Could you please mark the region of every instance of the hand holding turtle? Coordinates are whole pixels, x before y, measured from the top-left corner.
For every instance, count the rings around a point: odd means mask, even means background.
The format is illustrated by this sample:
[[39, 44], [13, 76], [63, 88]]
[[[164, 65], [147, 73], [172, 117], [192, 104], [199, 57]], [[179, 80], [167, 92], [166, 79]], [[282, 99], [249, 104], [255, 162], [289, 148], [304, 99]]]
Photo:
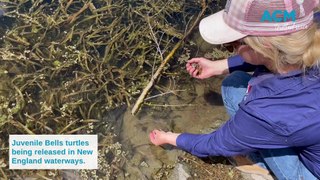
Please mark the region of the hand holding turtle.
[[186, 67], [187, 70], [190, 75], [195, 78], [202, 79], [208, 78], [213, 76], [228, 73], [228, 66], [227, 61], [225, 58], [224, 60], [212, 61], [205, 58], [193, 58], [187, 62]]

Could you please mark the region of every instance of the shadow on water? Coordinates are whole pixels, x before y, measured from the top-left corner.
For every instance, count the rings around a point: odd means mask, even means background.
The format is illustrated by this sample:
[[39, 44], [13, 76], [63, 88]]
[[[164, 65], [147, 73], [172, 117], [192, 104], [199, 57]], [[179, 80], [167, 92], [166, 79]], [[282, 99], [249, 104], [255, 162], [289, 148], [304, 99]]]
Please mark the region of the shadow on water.
[[222, 95], [216, 92], [212, 91], [209, 90], [209, 91], [204, 94], [204, 98], [209, 104], [214, 106], [215, 105], [221, 106], [223, 105], [223, 101], [221, 96]]

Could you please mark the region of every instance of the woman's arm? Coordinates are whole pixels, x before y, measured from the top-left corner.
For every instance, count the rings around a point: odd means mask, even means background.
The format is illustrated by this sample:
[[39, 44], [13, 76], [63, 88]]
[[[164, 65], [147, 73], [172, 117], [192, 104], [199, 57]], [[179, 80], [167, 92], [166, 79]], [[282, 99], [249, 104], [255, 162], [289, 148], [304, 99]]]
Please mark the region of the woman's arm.
[[150, 139], [153, 144], [157, 145], [166, 144], [170, 144], [199, 157], [214, 156], [232, 156], [241, 154], [245, 154], [260, 149], [286, 148], [290, 145], [283, 143], [283, 138], [272, 130], [266, 122], [257, 119], [244, 111], [239, 110], [235, 116], [233, 117], [217, 130], [209, 134], [196, 134], [184, 133], [180, 134], [155, 130], [150, 133]]
[[201, 58], [193, 58], [187, 62], [186, 67], [186, 69], [192, 77], [200, 79], [210, 78], [210, 77], [218, 75], [227, 74], [229, 73], [228, 68], [228, 64], [227, 59], [213, 61], [205, 58], [199, 57]]
[[228, 69], [229, 73], [231, 73], [238, 70], [241, 71], [250, 72], [254, 71], [257, 67], [256, 65], [252, 65], [250, 64], [245, 62], [244, 60], [240, 55], [236, 55], [236, 56], [229, 57], [227, 60], [228, 64]]
[[194, 58], [188, 61], [186, 65], [186, 68], [190, 75], [195, 78], [202, 79], [209, 78], [214, 76], [232, 73], [234, 71], [239, 70], [243, 71], [248, 72], [254, 71], [257, 67], [257, 66], [246, 63], [241, 56], [237, 55], [235, 56], [229, 57], [228, 59], [216, 60], [215, 61], [209, 60], [205, 58]]

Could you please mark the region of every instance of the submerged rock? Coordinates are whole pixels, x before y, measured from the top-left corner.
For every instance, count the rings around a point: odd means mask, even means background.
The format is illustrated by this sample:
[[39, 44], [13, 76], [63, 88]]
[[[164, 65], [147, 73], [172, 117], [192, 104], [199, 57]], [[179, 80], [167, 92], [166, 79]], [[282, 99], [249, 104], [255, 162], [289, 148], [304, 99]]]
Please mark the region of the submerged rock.
[[81, 178], [79, 172], [76, 170], [63, 170], [62, 173], [62, 179], [67, 180], [67, 179], [80, 180]]
[[180, 163], [178, 163], [173, 170], [173, 171], [170, 177], [169, 178], [169, 179], [176, 180], [188, 180], [186, 179], [191, 178], [190, 171], [188, 167]]

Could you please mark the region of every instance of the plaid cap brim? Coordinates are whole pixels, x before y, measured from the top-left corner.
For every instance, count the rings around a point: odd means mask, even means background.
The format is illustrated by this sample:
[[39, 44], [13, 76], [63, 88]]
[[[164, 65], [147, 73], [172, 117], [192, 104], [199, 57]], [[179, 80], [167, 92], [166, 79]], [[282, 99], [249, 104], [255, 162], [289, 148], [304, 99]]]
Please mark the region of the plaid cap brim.
[[240, 39], [245, 37], [247, 35], [235, 30], [225, 23], [223, 16], [224, 10], [222, 10], [201, 20], [200, 24], [199, 25], [200, 34], [204, 40], [211, 44], [222, 44], [232, 42]]

